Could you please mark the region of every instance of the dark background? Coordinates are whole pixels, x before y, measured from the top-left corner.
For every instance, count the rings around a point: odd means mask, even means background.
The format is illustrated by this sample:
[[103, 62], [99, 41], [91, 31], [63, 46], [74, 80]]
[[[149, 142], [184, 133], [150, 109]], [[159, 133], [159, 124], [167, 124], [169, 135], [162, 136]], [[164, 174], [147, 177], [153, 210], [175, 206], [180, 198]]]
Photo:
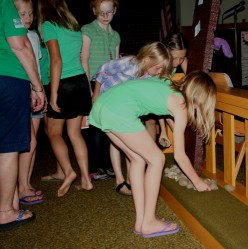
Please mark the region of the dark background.
[[[147, 2], [142, 0], [119, 0], [120, 4], [120, 8], [118, 10], [111, 23], [111, 26], [120, 34], [121, 38], [121, 43], [120, 52], [127, 54], [137, 54], [138, 50], [144, 45], [149, 42], [155, 41], [159, 40], [160, 19], [161, 9], [163, 4], [163, 0], [155, 0]], [[80, 24], [80, 26], [92, 22], [95, 18], [89, 6], [90, 0], [66, 0], [69, 8]]]

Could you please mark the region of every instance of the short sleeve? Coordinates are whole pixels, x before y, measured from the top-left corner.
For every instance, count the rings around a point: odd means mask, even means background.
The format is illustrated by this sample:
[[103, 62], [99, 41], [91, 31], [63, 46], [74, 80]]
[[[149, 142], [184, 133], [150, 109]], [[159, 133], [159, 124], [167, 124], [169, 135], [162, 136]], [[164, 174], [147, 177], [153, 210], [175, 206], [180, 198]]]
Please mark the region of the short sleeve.
[[46, 21], [46, 22], [43, 23], [41, 28], [44, 41], [45, 42], [49, 41], [50, 40], [58, 40], [56, 29], [56, 26], [51, 23]]
[[4, 24], [3, 28], [6, 37], [17, 36], [25, 36], [27, 33], [26, 29], [14, 5], [13, 1], [9, 1], [5, 0], [4, 3], [1, 3], [5, 6], [2, 8], [2, 12], [1, 14]]
[[84, 25], [81, 29], [82, 35], [84, 35], [90, 38], [91, 40], [92, 38], [92, 29], [88, 26], [90, 25]]
[[116, 39], [116, 43], [117, 41], [116, 46], [120, 45], [121, 41], [121, 40], [120, 36], [118, 32], [116, 32], [116, 37], [117, 35]]

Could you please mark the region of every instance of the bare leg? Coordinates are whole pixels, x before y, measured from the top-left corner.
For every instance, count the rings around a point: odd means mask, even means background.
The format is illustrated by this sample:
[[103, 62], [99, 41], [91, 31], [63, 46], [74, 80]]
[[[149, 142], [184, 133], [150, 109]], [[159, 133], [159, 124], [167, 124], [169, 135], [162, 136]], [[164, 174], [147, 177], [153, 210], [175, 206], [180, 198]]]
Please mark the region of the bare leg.
[[18, 188], [16, 184], [16, 186], [14, 195], [13, 204], [13, 208], [17, 210], [19, 210], [19, 197]]
[[128, 180], [126, 180], [128, 184], [129, 182], [130, 184], [130, 165], [131, 167], [130, 162], [126, 156], [125, 161], [126, 161], [127, 173], [126, 179]]
[[[16, 185], [18, 174], [18, 155], [17, 151], [12, 153], [0, 153], [0, 194], [0, 224], [5, 224], [13, 221], [17, 218], [18, 212], [17, 207], [19, 210], [19, 199], [17, 198], [13, 198], [15, 197]], [[26, 219], [32, 216], [32, 212], [25, 212], [23, 218], [24, 219]]]
[[147, 130], [151, 136], [154, 141], [156, 141], [156, 136], [157, 132], [156, 127], [156, 120], [152, 119], [145, 121], [145, 125]]
[[[155, 214], [157, 201], [165, 159], [164, 155], [151, 138], [148, 132], [145, 130], [138, 133], [126, 133], [112, 132], [107, 134], [114, 143], [123, 150], [130, 160], [130, 177], [136, 213], [135, 231], [147, 234], [158, 232], [164, 228], [165, 224], [164, 220], [157, 219]], [[167, 231], [174, 230], [177, 226], [176, 224], [172, 224], [165, 230]], [[145, 164], [147, 164], [147, 168], [145, 172]]]
[[37, 196], [31, 191], [32, 187], [30, 183], [30, 178], [32, 173], [33, 167], [31, 163], [33, 157], [36, 149], [36, 145], [37, 143], [36, 138], [35, 131], [32, 120], [31, 121], [31, 136], [30, 151], [28, 152], [19, 153], [19, 173], [18, 177], [19, 187], [19, 197], [21, 198], [25, 196], [31, 196], [27, 198], [25, 198], [25, 201], [34, 201], [42, 199], [42, 196]]
[[[58, 161], [57, 160], [56, 171], [56, 172], [52, 174], [41, 177], [42, 180], [50, 180], [59, 179], [64, 180], [65, 176], [63, 171]], [[47, 127], [48, 119], [46, 115], [45, 115], [43, 119], [44, 121], [44, 130], [47, 135], [48, 135]]]
[[56, 172], [52, 174], [51, 174], [41, 177], [41, 180], [49, 181], [50, 180], [59, 179], [64, 180], [65, 176], [65, 175], [58, 161], [56, 163]]
[[65, 195], [68, 191], [72, 183], [76, 178], [76, 174], [71, 165], [70, 159], [69, 157], [68, 148], [62, 136], [63, 128], [65, 121], [66, 120], [48, 118], [48, 134], [51, 145], [56, 158], [60, 165], [65, 175], [65, 178], [61, 186], [58, 191], [58, 197], [61, 197]]
[[87, 147], [83, 138], [81, 131], [82, 116], [78, 116], [77, 118], [67, 120], [67, 132], [73, 147], [76, 158], [80, 169], [81, 175], [81, 180], [80, 185], [75, 185], [78, 190], [82, 189], [89, 190], [93, 189], [93, 185], [92, 184], [89, 176], [88, 163], [88, 152]]
[[[116, 186], [117, 186], [125, 181], [122, 171], [121, 160], [121, 156], [120, 149], [116, 147], [113, 143], [110, 143], [110, 155], [112, 166], [114, 170], [116, 179]], [[121, 189], [120, 191], [124, 194], [129, 195], [131, 195], [131, 190], [130, 190], [124, 185]], [[129, 178], [128, 179], [128, 183], [130, 183]]]
[[[31, 184], [31, 178], [34, 166], [36, 155], [36, 149], [37, 145], [34, 150], [33, 155], [31, 159], [31, 164], [29, 174], [28, 181], [29, 185], [29, 189], [33, 189], [32, 185]], [[34, 130], [34, 134], [36, 139], [36, 145], [37, 143], [37, 135], [40, 123], [40, 118], [32, 118], [32, 122]]]
[[112, 143], [110, 143], [110, 155], [112, 166], [114, 170], [116, 179], [116, 185], [120, 184], [121, 183], [125, 180], [122, 173], [121, 164], [121, 157], [119, 148], [118, 148]]

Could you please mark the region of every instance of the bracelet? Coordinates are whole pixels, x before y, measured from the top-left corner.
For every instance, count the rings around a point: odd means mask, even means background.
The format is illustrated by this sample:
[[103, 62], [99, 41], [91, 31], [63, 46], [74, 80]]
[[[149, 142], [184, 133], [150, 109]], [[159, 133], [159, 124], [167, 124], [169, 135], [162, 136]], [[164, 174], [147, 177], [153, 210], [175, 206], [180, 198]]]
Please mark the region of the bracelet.
[[43, 92], [44, 89], [42, 88], [41, 90], [37, 90], [33, 88], [32, 89], [31, 87], [32, 91], [37, 92]]

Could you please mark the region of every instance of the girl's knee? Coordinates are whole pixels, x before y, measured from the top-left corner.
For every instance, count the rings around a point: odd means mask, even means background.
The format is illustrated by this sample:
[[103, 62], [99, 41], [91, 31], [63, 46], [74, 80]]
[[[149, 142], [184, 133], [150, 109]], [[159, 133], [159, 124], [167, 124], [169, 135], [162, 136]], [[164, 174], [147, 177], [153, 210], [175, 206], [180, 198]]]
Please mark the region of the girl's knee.
[[62, 137], [62, 133], [53, 129], [48, 129], [47, 132], [48, 137], [50, 138], [60, 136]]
[[158, 153], [155, 155], [154, 156], [152, 160], [153, 164], [155, 165], [159, 165], [164, 166], [165, 162], [165, 155], [161, 152], [162, 153]]
[[160, 160], [163, 166], [165, 163], [165, 156], [162, 152], [160, 155]]
[[156, 124], [156, 120], [150, 119], [152, 120], [149, 120], [145, 121], [146, 126], [155, 126]]

